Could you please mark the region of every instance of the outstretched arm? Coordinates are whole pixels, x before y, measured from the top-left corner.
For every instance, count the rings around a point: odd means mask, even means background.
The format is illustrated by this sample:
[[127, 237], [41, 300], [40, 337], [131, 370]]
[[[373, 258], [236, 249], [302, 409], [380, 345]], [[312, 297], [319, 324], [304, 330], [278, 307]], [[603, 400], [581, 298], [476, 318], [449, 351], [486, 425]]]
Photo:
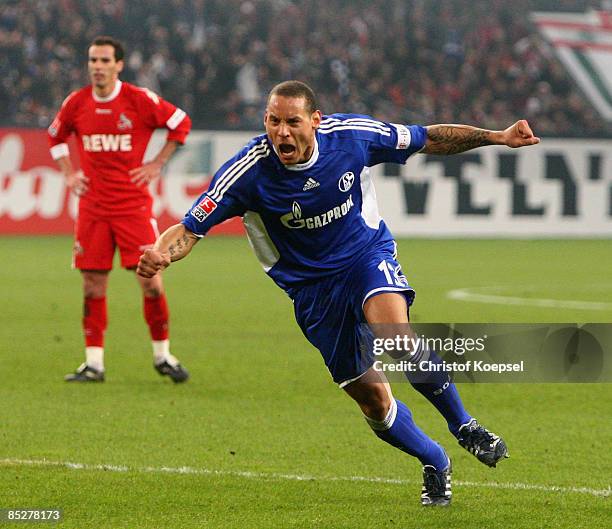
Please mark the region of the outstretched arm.
[[181, 259], [188, 254], [199, 239], [194, 233], [187, 229], [184, 225], [179, 223], [167, 229], [157, 240], [153, 248], [145, 250], [139, 261], [137, 272], [141, 276], [149, 278], [168, 267], [173, 262]]
[[532, 145], [539, 143], [541, 139], [534, 135], [526, 120], [520, 120], [503, 131], [494, 131], [482, 129], [466, 125], [444, 124], [426, 126], [427, 136], [425, 146], [420, 152], [428, 154], [455, 154], [486, 145], [504, 145], [514, 148]]

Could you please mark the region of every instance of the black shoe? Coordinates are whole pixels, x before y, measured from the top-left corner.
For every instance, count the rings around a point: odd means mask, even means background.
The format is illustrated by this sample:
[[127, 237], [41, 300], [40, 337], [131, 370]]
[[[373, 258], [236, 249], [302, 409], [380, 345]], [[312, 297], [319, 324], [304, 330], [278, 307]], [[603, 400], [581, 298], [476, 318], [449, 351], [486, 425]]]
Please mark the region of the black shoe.
[[424, 506], [449, 506], [452, 498], [451, 482], [452, 466], [450, 459], [448, 459], [448, 464], [446, 469], [439, 471], [434, 467], [426, 464], [423, 468], [423, 484], [421, 498], [421, 504]]
[[187, 370], [179, 364], [175, 366], [170, 365], [167, 361], [162, 362], [162, 363], [154, 365], [155, 368], [160, 375], [164, 376], [168, 376], [176, 383], [180, 383], [184, 382], [189, 379], [189, 374]]
[[474, 418], [471, 421], [460, 428], [457, 437], [459, 444], [475, 456], [483, 463], [494, 468], [501, 459], [509, 457], [506, 445], [502, 438], [490, 432], [483, 427]]
[[104, 371], [101, 371], [89, 366], [84, 362], [75, 372], [65, 375], [64, 380], [67, 382], [103, 382], [105, 379]]

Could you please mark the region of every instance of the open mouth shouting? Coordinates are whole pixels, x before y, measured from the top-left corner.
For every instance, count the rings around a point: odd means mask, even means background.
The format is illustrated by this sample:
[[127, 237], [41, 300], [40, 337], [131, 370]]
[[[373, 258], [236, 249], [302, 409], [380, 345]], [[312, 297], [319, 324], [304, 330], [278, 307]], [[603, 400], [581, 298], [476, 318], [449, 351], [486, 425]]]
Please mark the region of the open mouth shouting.
[[280, 157], [284, 160], [288, 160], [293, 159], [297, 152], [296, 146], [288, 143], [279, 143], [278, 149]]

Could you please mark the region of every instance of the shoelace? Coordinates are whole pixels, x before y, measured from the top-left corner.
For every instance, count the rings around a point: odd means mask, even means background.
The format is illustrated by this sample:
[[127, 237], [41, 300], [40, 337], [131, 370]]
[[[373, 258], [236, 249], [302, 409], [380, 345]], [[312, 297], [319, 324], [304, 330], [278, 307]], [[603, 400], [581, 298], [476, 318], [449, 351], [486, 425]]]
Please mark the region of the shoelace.
[[446, 485], [443, 476], [436, 473], [425, 473], [424, 480], [424, 485], [427, 494], [440, 495], [444, 495]]
[[487, 430], [478, 424], [477, 426], [469, 430], [467, 434], [462, 438], [461, 444], [467, 448], [471, 453], [478, 454], [483, 444], [488, 448], [492, 446], [494, 442], [498, 439], [498, 436], [492, 434]]

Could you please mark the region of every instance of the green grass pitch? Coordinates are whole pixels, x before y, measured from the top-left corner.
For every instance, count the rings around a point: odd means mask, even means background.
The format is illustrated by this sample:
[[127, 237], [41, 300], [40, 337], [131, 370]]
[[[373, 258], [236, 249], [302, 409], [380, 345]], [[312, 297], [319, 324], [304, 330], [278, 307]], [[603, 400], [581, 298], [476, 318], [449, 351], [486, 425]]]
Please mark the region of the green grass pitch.
[[[192, 372], [191, 382], [177, 386], [155, 374], [137, 284], [131, 274], [117, 269], [111, 276], [106, 356], [107, 381], [100, 385], [68, 385], [61, 378], [82, 361], [80, 278], [70, 267], [71, 240], [67, 237], [32, 238], [0, 237], [2, 261], [0, 335], [0, 508], [63, 508], [62, 528], [236, 528], [295, 529], [452, 528], [604, 529], [611, 526], [612, 507], [609, 489], [612, 473], [612, 386], [608, 384], [463, 384], [459, 387], [468, 409], [508, 442], [511, 458], [494, 470], [483, 466], [456, 444], [434, 409], [407, 384], [395, 384], [395, 393], [410, 406], [420, 426], [446, 447], [454, 461], [454, 499], [450, 509], [424, 509], [419, 505], [420, 467], [417, 461], [378, 441], [361, 418], [358, 408], [332, 383], [317, 351], [306, 342], [293, 320], [291, 301], [264, 275], [244, 239], [211, 238], [200, 243], [186, 260], [173, 265], [165, 274], [171, 313], [172, 350]], [[420, 322], [612, 322], [610, 305], [589, 309], [477, 303], [447, 299], [450, 289], [486, 287], [522, 299], [577, 300], [606, 303], [612, 301], [611, 241], [404, 240], [399, 243], [399, 257], [418, 297], [411, 316]]]

